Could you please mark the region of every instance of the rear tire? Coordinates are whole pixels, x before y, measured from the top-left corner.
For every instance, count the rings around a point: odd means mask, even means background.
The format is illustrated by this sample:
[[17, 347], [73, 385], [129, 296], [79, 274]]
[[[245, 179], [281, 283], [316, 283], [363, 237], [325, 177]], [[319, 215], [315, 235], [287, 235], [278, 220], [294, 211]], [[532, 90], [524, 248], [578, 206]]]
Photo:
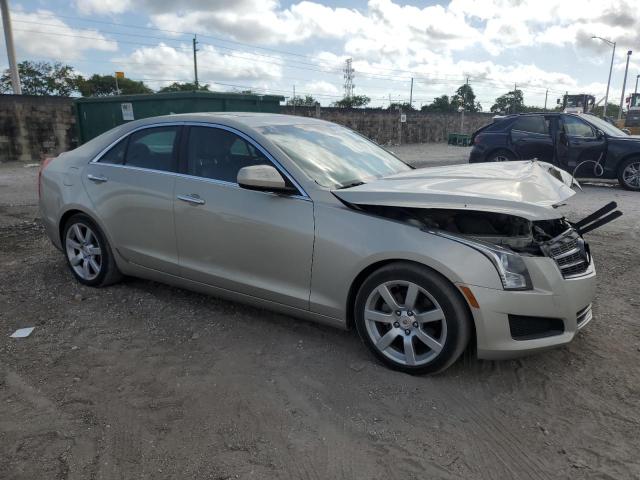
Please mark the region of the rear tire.
[[460, 293], [448, 280], [427, 267], [407, 262], [396, 262], [383, 267], [371, 274], [363, 283], [357, 295], [354, 308], [356, 328], [362, 340], [377, 358], [390, 368], [412, 374], [432, 374], [444, 370], [456, 361], [468, 344], [472, 328], [470, 312]]
[[635, 158], [631, 158], [624, 161], [618, 166], [618, 180], [621, 187], [627, 190], [634, 191], [640, 191], [640, 156]]
[[122, 279], [122, 275], [118, 269], [114, 259], [112, 251], [102, 231], [92, 219], [86, 215], [81, 213], [71, 216], [67, 221], [63, 230], [62, 243], [69, 268], [76, 279], [82, 284], [93, 287], [103, 287], [117, 282]]
[[486, 161], [489, 162], [499, 162], [510, 161], [515, 160], [515, 156], [509, 151], [504, 149], [500, 149], [495, 151], [488, 155]]

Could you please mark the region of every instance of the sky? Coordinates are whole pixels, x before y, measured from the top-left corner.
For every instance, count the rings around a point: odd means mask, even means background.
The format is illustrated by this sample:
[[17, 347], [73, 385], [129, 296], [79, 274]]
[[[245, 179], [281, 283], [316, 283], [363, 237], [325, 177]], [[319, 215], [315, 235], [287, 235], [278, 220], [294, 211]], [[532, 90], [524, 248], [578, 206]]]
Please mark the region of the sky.
[[[526, 105], [544, 106], [546, 91], [550, 108], [564, 92], [594, 94], [597, 101], [604, 97], [612, 52], [611, 45], [591, 37], [595, 35], [617, 42], [609, 103], [619, 103], [628, 50], [638, 49], [631, 57], [626, 93], [635, 88], [636, 77], [640, 74], [640, 10], [634, 0], [459, 0], [443, 1], [391, 0], [316, 0], [310, 1], [238, 0], [9, 0], [18, 60], [61, 61], [84, 75], [124, 71], [128, 78], [145, 81], [154, 90], [176, 81], [194, 81], [192, 39], [197, 36], [199, 81], [216, 91], [246, 90], [286, 96], [311, 94], [325, 106], [341, 98], [344, 92], [343, 70], [346, 58], [353, 59], [355, 94], [369, 95], [373, 107], [409, 101], [413, 81], [412, 101], [415, 107], [430, 103], [437, 95], [451, 94], [468, 79], [484, 109], [488, 111], [496, 97], [516, 87], [523, 91]], [[2, 37], [0, 67], [7, 68], [6, 48]]]

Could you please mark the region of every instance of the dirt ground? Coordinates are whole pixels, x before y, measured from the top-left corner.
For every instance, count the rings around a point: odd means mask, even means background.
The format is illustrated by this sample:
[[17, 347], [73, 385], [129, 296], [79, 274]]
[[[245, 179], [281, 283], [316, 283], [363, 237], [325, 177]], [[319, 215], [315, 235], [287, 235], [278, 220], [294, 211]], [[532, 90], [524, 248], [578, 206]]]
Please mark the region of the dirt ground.
[[[35, 184], [36, 169], [0, 164], [0, 479], [441, 479], [556, 479], [640, 479], [640, 292], [640, 254], [640, 196], [609, 185], [586, 185], [564, 208], [568, 218], [577, 219], [612, 199], [617, 201], [626, 216], [588, 236], [600, 275], [593, 322], [567, 347], [512, 361], [479, 361], [469, 354], [439, 377], [414, 377], [385, 369], [374, 361], [354, 334], [134, 278], [104, 290], [81, 287], [67, 270], [62, 255], [50, 245], [37, 220]], [[434, 163], [446, 153], [444, 145], [398, 147], [396, 151], [417, 164]], [[18, 327], [36, 326], [30, 338], [17, 340], [8, 337]]]

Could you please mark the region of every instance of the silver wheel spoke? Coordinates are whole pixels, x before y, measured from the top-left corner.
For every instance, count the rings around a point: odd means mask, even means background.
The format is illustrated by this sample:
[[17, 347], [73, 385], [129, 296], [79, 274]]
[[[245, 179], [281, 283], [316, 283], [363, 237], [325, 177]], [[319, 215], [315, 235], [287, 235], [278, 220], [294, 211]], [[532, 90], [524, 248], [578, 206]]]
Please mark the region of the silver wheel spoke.
[[397, 310], [399, 307], [395, 299], [386, 285], [382, 285], [378, 287], [378, 291], [380, 295], [386, 304], [393, 310]]
[[420, 313], [415, 315], [418, 322], [421, 323], [427, 323], [436, 321], [440, 321], [444, 319], [444, 314], [441, 309], [437, 308], [430, 311]]
[[404, 337], [404, 352], [406, 359], [408, 365], [416, 365], [416, 357], [411, 336], [408, 335]]
[[391, 314], [387, 314], [380, 312], [372, 310], [365, 310], [365, 319], [375, 322], [384, 323], [388, 324], [393, 323], [393, 317]]
[[377, 348], [382, 351], [388, 348], [389, 346], [395, 339], [398, 335], [398, 333], [395, 329], [391, 329], [384, 335], [380, 338], [376, 344]]
[[406, 308], [413, 309], [415, 308], [415, 306], [419, 291], [419, 287], [415, 284], [411, 283], [408, 287], [405, 299], [405, 303], [404, 305]]
[[91, 277], [91, 273], [89, 269], [89, 261], [86, 259], [84, 259], [82, 265], [82, 269], [83, 273], [85, 276], [85, 278], [89, 278]]
[[70, 239], [67, 240], [67, 245], [72, 247], [73, 248], [78, 250], [81, 248], [81, 244], [74, 240]]
[[85, 239], [84, 235], [82, 233], [79, 225], [77, 224], [76, 223], [73, 227], [73, 231], [77, 241], [81, 242], [79, 243], [84, 243]]
[[72, 266], [76, 266], [80, 264], [82, 262], [83, 258], [84, 257], [80, 254], [77, 255], [69, 259]]
[[87, 249], [88, 254], [93, 256], [100, 255], [101, 255], [101, 249], [97, 246], [90, 245]]
[[416, 337], [422, 342], [434, 351], [439, 353], [442, 349], [442, 345], [436, 340], [421, 330], [416, 330]]
[[95, 258], [91, 257], [89, 260], [89, 263], [95, 274], [98, 274], [100, 270], [100, 267], [96, 261]]

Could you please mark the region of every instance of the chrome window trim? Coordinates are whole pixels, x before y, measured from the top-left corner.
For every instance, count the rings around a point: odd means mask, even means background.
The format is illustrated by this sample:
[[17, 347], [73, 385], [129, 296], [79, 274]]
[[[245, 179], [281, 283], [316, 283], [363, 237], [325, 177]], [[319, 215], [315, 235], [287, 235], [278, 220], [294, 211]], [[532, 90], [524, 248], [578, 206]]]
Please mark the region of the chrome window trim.
[[[289, 179], [299, 192], [297, 195], [286, 195], [289, 197], [311, 200], [308, 194], [301, 186], [277, 160], [263, 147], [252, 138], [246, 134], [232, 127], [211, 122], [201, 122], [189, 121], [187, 122], [163, 122], [145, 125], [136, 128], [122, 135], [102, 150], [89, 162], [90, 164], [99, 163], [102, 165], [146, 171], [163, 173], [182, 177], [201, 180], [216, 184], [236, 187], [241, 188], [236, 182], [231, 182], [175, 172], [129, 166], [125, 164], [100, 163], [100, 159], [112, 148], [118, 143], [130, 135], [141, 130], [152, 128], [175, 126], [194, 126], [212, 128], [217, 128], [228, 131], [239, 136], [259, 150], [273, 165], [282, 174]], [[261, 192], [281, 196], [281, 194], [270, 192]]]

